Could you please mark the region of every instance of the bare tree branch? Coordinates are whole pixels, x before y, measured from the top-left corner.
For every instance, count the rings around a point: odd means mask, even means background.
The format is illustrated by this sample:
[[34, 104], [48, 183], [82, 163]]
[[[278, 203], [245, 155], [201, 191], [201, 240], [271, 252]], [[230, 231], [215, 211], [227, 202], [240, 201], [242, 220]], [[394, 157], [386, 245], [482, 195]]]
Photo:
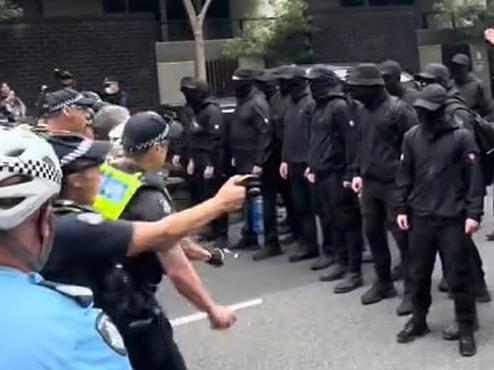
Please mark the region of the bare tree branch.
[[212, 2], [212, 0], [206, 0], [205, 4], [204, 4], [200, 13], [198, 17], [200, 19], [201, 23], [204, 19], [208, 10], [208, 9]]
[[195, 33], [197, 26], [197, 20], [198, 22], [196, 11], [192, 2], [192, 0], [183, 0], [183, 3], [186, 9], [189, 19], [192, 28]]

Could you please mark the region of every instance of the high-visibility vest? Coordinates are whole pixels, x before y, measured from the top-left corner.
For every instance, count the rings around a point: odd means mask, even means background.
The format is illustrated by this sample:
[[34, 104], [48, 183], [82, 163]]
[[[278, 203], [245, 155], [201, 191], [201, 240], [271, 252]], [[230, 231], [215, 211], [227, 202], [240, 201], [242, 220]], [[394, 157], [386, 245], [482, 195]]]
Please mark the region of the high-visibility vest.
[[139, 172], [130, 174], [114, 167], [105, 162], [100, 168], [101, 175], [99, 191], [94, 204], [94, 208], [98, 210], [104, 217], [110, 220], [116, 220], [120, 218], [126, 207], [138, 190], [144, 183], [142, 180], [142, 173]]

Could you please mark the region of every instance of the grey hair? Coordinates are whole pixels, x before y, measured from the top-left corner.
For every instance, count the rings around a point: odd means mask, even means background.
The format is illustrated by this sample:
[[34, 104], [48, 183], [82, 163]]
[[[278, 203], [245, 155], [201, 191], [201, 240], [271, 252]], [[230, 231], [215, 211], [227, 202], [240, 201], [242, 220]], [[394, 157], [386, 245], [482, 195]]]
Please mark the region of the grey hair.
[[96, 114], [93, 119], [93, 123], [96, 134], [100, 140], [109, 140], [108, 136], [109, 132], [117, 126], [126, 123], [130, 117], [130, 113], [128, 109], [124, 107], [117, 105], [107, 105], [100, 109]]

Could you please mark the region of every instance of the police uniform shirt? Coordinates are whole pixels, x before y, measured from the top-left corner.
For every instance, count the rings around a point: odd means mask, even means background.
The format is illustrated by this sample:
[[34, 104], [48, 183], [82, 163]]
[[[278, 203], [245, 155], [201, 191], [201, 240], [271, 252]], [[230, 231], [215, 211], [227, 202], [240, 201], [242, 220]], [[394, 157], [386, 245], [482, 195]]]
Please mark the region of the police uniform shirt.
[[1, 267], [0, 272], [0, 289], [4, 298], [0, 307], [0, 325], [2, 332], [0, 339], [0, 368], [7, 370], [32, 370], [39, 369], [62, 370], [93, 370], [97, 369], [114, 370], [131, 370], [126, 351], [121, 337], [116, 328], [102, 311], [93, 308], [91, 302], [78, 302], [75, 298], [80, 287], [59, 286], [46, 282], [39, 274], [26, 274], [14, 269]]
[[126, 258], [128, 250], [132, 237], [132, 225], [121, 221], [105, 221], [100, 214], [88, 211], [88, 212], [60, 214], [55, 217], [55, 234], [53, 246], [48, 262], [43, 271], [43, 276], [51, 280], [69, 284], [88, 286], [94, 289], [93, 282], [99, 279], [98, 273], [103, 271]]

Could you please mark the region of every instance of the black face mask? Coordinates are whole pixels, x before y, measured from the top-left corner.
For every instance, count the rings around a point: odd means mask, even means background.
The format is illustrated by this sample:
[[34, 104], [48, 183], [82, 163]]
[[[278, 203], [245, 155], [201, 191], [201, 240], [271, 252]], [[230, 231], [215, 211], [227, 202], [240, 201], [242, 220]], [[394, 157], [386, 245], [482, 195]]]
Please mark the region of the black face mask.
[[383, 95], [383, 88], [374, 86], [354, 86], [350, 88], [350, 94], [352, 98], [361, 102], [366, 108], [371, 108], [377, 105], [380, 100], [381, 102]]
[[234, 80], [233, 83], [233, 87], [234, 93], [236, 98], [241, 99], [246, 98], [251, 93], [253, 85], [254, 84], [250, 81]]
[[291, 85], [290, 84], [290, 80], [280, 79], [278, 82], [279, 90], [281, 95], [284, 96], [290, 94], [290, 89]]
[[292, 100], [296, 102], [302, 98], [306, 93], [307, 89], [307, 84], [305, 80], [300, 78], [296, 78], [292, 80], [291, 79], [290, 88], [290, 93]]
[[262, 91], [266, 96], [267, 100], [274, 96], [277, 92], [277, 86], [276, 82], [266, 81], [268, 82], [258, 82], [257, 85], [258, 89]]
[[328, 97], [331, 87], [331, 85], [326, 81], [318, 79], [314, 80], [312, 80], [310, 84], [310, 88], [313, 99], [317, 102], [323, 101], [324, 100]]
[[444, 127], [444, 109], [439, 109], [435, 111], [431, 111], [421, 108], [416, 108], [420, 123], [430, 132], [434, 133], [440, 130]]

